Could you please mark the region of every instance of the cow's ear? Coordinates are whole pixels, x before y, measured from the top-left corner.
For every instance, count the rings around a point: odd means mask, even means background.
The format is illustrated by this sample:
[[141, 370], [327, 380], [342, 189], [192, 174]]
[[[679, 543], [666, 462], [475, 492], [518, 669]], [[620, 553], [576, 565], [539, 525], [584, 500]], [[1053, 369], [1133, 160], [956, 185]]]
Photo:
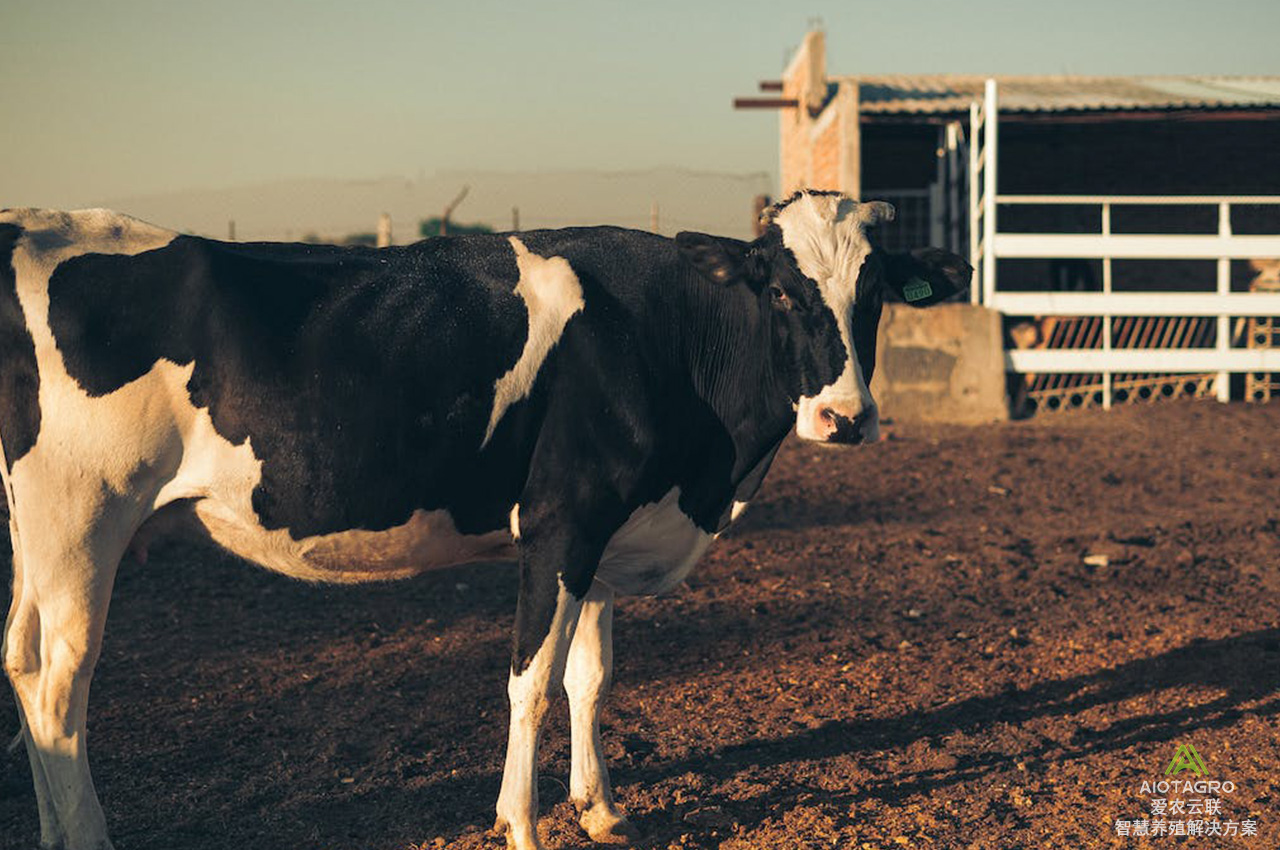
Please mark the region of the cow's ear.
[[736, 240], [724, 239], [697, 232], [683, 231], [676, 234], [675, 241], [683, 256], [702, 276], [718, 284], [727, 285], [747, 279], [751, 275], [747, 258], [747, 245]]
[[969, 263], [958, 255], [938, 248], [925, 248], [903, 253], [886, 253], [884, 257], [885, 286], [901, 300], [915, 307], [926, 307], [952, 297], [968, 289], [973, 271]]

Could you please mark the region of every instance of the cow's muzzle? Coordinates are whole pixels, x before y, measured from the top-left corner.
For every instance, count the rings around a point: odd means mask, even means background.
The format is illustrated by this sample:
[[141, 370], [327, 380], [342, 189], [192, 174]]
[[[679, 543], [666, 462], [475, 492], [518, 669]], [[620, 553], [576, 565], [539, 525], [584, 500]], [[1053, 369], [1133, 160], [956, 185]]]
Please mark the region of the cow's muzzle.
[[843, 406], [838, 404], [818, 402], [805, 410], [803, 405], [797, 424], [797, 434], [804, 439], [831, 444], [854, 445], [877, 441], [879, 437], [879, 423], [878, 410], [874, 404], [865, 407]]

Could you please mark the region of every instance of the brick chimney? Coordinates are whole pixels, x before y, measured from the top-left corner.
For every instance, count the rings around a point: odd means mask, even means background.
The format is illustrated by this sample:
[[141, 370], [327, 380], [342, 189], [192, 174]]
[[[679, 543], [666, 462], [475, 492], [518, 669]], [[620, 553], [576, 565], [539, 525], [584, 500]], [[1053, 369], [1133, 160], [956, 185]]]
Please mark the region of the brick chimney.
[[826, 71], [825, 32], [815, 29], [807, 34], [783, 74], [783, 98], [795, 98], [800, 107], [780, 110], [780, 181], [783, 198], [799, 188], [835, 189], [858, 197], [860, 191], [859, 168], [860, 148], [858, 86], [854, 80], [841, 80], [833, 98], [829, 96], [829, 82]]

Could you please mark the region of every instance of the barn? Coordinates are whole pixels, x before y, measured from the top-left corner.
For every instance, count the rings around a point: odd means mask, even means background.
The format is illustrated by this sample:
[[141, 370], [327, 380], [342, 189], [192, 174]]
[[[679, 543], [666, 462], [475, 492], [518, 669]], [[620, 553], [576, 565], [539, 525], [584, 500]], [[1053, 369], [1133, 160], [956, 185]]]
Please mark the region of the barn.
[[1050, 410], [1191, 396], [1266, 401], [1280, 394], [1280, 77], [1172, 76], [1146, 77], [919, 75], [831, 75], [826, 68], [824, 32], [809, 32], [779, 80], [761, 81], [762, 96], [737, 99], [736, 107], [777, 109], [780, 128], [780, 187], [784, 194], [806, 184], [894, 202], [900, 217], [883, 235], [890, 248], [933, 243], [969, 254], [977, 271], [972, 301], [999, 312], [1014, 408]]

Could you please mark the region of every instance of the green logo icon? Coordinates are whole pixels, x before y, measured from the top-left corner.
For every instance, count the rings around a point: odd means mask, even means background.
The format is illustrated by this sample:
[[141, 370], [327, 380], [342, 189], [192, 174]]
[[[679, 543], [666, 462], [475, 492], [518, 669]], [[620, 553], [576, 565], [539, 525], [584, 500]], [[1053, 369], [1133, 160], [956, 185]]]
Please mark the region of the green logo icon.
[[928, 281], [916, 277], [910, 279], [903, 288], [903, 297], [908, 302], [914, 302], [930, 297], [933, 293], [932, 287]]
[[1172, 760], [1165, 772], [1166, 776], [1175, 775], [1184, 770], [1190, 770], [1197, 776], [1204, 776], [1206, 772], [1205, 763], [1191, 744], [1183, 744], [1178, 747]]

